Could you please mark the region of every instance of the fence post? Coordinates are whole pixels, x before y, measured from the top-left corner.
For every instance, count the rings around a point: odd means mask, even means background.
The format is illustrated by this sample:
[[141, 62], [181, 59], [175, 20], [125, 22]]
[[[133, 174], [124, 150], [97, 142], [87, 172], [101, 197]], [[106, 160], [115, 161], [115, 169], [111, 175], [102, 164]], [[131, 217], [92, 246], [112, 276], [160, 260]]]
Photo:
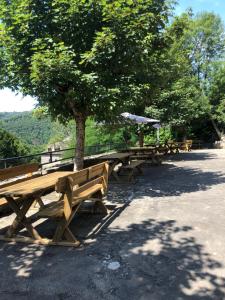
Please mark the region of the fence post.
[[52, 149], [49, 153], [49, 162], [52, 163]]
[[4, 168], [7, 168], [7, 162], [8, 161], [4, 160]]

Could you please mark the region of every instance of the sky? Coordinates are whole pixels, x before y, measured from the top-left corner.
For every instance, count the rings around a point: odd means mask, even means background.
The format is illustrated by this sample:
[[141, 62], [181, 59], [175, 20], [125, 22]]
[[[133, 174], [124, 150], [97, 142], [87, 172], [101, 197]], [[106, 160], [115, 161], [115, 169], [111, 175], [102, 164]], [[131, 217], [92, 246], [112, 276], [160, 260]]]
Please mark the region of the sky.
[[9, 89], [3, 89], [5, 90], [0, 90], [0, 112], [12, 112], [14, 111], [19, 112], [24, 111], [28, 111], [32, 110], [35, 106], [36, 101], [30, 97], [24, 97], [20, 94], [16, 94], [14, 93]]
[[178, 3], [176, 7], [176, 13], [179, 14], [186, 10], [186, 9], [190, 7], [192, 8], [194, 13], [204, 11], [212, 11], [220, 15], [220, 16], [223, 20], [225, 23], [225, 0], [177, 0]]
[[[8, 89], [3, 89], [5, 90], [0, 90], [0, 112], [19, 111], [25, 111], [32, 110], [35, 106], [35, 101], [31, 97], [27, 97], [23, 98], [21, 94], [16, 95], [16, 94], [12, 92]], [[179, 0], [175, 10], [176, 14], [180, 14], [188, 8], [192, 7], [194, 13], [204, 11], [212, 11], [220, 15], [225, 23], [225, 0]]]

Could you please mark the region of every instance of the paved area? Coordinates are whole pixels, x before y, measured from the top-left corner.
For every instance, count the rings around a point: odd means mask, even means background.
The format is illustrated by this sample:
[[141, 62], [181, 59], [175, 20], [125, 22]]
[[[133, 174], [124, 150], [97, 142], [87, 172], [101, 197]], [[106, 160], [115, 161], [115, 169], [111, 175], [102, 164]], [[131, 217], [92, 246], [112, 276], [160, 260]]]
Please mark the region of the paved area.
[[[0, 299], [5, 300], [46, 299], [125, 300], [213, 299], [225, 299], [225, 150], [200, 150], [174, 156], [171, 160], [158, 167], [145, 168], [145, 176], [139, 178], [137, 184], [125, 185], [111, 185], [108, 198], [112, 214], [103, 219], [93, 216], [85, 215], [74, 221], [73, 228], [79, 228], [80, 236], [84, 241], [84, 245], [78, 249], [38, 246], [21, 244], [13, 245], [0, 242]], [[6, 219], [1, 219], [1, 227], [6, 226]]]

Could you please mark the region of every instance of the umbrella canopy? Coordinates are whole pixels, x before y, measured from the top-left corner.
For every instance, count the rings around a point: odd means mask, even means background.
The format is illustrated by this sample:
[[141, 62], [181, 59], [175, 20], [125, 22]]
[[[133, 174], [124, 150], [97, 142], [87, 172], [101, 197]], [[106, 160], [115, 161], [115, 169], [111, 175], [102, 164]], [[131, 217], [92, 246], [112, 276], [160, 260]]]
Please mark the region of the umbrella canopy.
[[120, 115], [127, 119], [128, 119], [138, 124], [156, 123], [157, 123], [161, 122], [158, 120], [149, 118], [136, 115], [128, 113], [129, 112], [125, 112]]

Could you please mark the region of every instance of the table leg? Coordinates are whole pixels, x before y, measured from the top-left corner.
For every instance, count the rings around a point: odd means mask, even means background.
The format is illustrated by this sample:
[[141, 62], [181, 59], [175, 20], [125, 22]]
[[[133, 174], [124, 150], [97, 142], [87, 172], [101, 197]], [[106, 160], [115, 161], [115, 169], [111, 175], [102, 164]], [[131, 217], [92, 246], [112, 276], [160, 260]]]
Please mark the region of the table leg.
[[32, 238], [37, 239], [41, 239], [40, 235], [38, 233], [32, 225], [32, 224], [29, 223], [25, 215], [35, 200], [36, 199], [32, 197], [28, 199], [24, 200], [24, 202], [21, 207], [19, 206], [13, 198], [14, 197], [7, 196], [6, 199], [9, 205], [13, 210], [16, 214], [16, 218], [14, 220], [12, 224], [7, 231], [6, 236], [7, 237], [12, 237], [17, 231], [21, 224], [22, 225], [27, 229]]
[[112, 163], [109, 167], [109, 176], [113, 176], [116, 181], [119, 182], [120, 182], [119, 176], [118, 175], [116, 171], [114, 171], [115, 166], [119, 163], [117, 162]]

